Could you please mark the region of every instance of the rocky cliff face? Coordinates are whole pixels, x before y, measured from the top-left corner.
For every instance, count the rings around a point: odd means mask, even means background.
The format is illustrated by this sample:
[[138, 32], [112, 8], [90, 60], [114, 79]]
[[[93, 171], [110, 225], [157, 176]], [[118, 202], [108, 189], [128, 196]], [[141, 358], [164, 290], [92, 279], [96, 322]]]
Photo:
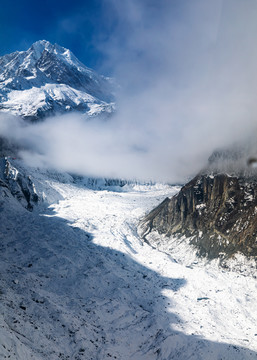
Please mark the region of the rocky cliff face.
[[12, 196], [16, 198], [21, 204], [24, 207], [31, 212], [33, 210], [33, 206], [38, 203], [39, 199], [37, 194], [33, 183], [30, 177], [25, 174], [20, 173], [18, 170], [11, 165], [7, 158], [2, 157], [0, 160], [0, 190], [3, 197], [7, 197]]
[[173, 235], [180, 237], [184, 236], [190, 239], [190, 243], [197, 246], [199, 256], [205, 256], [212, 258], [223, 256], [229, 257], [238, 252], [240, 252], [247, 256], [257, 256], [257, 182], [253, 177], [246, 178], [227, 175], [223, 174], [209, 175], [203, 174], [197, 176], [182, 188], [180, 192], [171, 199], [167, 198], [144, 219], [141, 225], [143, 236], [147, 237], [152, 231], [156, 231], [169, 237]]

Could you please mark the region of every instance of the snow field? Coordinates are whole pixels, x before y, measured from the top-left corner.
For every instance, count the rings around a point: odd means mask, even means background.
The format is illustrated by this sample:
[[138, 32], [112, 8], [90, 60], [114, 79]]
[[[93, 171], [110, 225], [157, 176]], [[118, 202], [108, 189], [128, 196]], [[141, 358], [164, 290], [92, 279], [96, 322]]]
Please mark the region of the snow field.
[[192, 255], [183, 263], [184, 254], [177, 250], [175, 241], [168, 254], [151, 247], [139, 238], [137, 231], [138, 220], [167, 196], [172, 196], [179, 189], [164, 186], [140, 187], [127, 186], [120, 191], [89, 189], [81, 185], [71, 184], [67, 178], [65, 183], [34, 173], [36, 186], [54, 203], [47, 209], [41, 208], [31, 213], [18, 206], [12, 197], [0, 203], [1, 268], [0, 287], [0, 358], [23, 359], [90, 359], [94, 360], [111, 359], [127, 360], [178, 359], [257, 359], [256, 306], [256, 279], [233, 272], [226, 272], [213, 263], [206, 265]]

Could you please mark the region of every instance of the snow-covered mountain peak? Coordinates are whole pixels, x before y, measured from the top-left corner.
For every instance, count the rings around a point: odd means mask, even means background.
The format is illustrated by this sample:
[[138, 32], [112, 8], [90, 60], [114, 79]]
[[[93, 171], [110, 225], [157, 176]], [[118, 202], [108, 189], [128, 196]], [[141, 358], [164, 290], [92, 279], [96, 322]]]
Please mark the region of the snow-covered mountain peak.
[[30, 49], [41, 52], [41, 54], [43, 50], [49, 48], [49, 49], [53, 47], [53, 46], [49, 41], [45, 40], [39, 40], [37, 41], [31, 45]]
[[55, 59], [55, 61], [59, 60], [65, 63], [67, 63], [71, 66], [82, 72], [95, 73], [91, 70], [81, 63], [70, 50], [61, 46], [57, 44], [52, 44], [48, 41], [44, 40], [40, 40], [36, 42], [29, 48], [27, 52], [29, 57], [33, 57], [39, 60], [42, 56], [44, 59], [47, 55], [51, 54], [52, 56], [51, 60]]
[[[113, 83], [110, 79], [98, 74], [81, 63], [71, 51], [57, 44], [52, 45], [49, 41], [43, 40], [39, 40], [33, 44], [28, 50], [17, 52], [0, 57], [0, 110], [22, 116], [26, 118], [37, 118], [58, 112], [62, 112], [75, 110], [93, 115], [105, 112], [112, 113], [113, 105], [113, 97], [112, 93], [113, 87]], [[62, 89], [64, 95], [59, 98], [53, 98], [51, 94], [45, 91], [51, 84], [51, 90], [54, 85]], [[34, 103], [32, 93], [41, 91], [44, 102]], [[97, 104], [96, 108], [98, 109], [96, 113], [89, 112], [92, 108], [92, 104]], [[70, 89], [74, 89], [73, 96], [69, 97]], [[17, 103], [17, 99], [22, 99], [21, 103]], [[79, 93], [79, 99], [74, 94]], [[91, 98], [90, 105], [88, 99]], [[15, 98], [15, 103], [11, 100]], [[65, 102], [61, 101], [65, 98]]]
[[48, 41], [44, 40], [40, 40], [32, 44], [28, 51], [30, 52], [34, 52], [38, 54], [40, 56], [45, 49], [49, 51], [51, 51], [53, 49], [54, 45], [53, 45]]

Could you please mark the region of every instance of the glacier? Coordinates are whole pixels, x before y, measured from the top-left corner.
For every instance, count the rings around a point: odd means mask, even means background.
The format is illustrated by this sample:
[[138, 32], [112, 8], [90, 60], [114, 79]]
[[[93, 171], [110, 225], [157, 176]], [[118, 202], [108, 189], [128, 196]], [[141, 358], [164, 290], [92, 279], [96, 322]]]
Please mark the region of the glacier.
[[8, 187], [0, 187], [0, 251], [1, 255], [0, 270], [0, 357], [20, 360], [35, 359], [77, 359], [169, 360], [200, 359], [256, 359], [257, 353], [256, 318], [256, 279], [240, 273], [221, 269], [213, 262], [204, 263], [191, 254], [191, 260], [184, 262], [185, 250], [175, 246], [169, 253], [155, 249], [141, 239], [137, 231], [138, 220], [167, 196], [172, 196], [179, 191], [179, 187], [157, 184], [148, 185], [130, 184], [119, 186], [88, 187], [81, 181], [68, 174], [29, 167], [17, 159], [7, 159], [16, 174], [30, 174], [30, 178], [39, 199], [32, 212], [27, 211], [19, 199], [13, 196]]
[[[121, 359], [126, 360], [221, 360], [251, 360], [257, 358], [256, 312], [256, 268], [251, 268], [244, 256], [235, 266], [220, 268], [218, 262], [197, 257], [195, 252], [184, 239], [166, 239], [158, 235], [155, 247], [140, 236], [139, 222], [152, 209], [165, 199], [178, 193], [180, 186], [109, 179], [93, 179], [45, 168], [34, 167], [16, 157], [18, 149], [8, 140], [0, 139], [0, 309], [0, 358], [18, 360], [83, 360]], [[26, 51], [16, 52], [0, 57], [0, 113], [20, 116], [28, 121], [38, 121], [49, 116], [71, 112], [79, 112], [90, 118], [101, 115], [106, 118], [115, 112], [114, 97], [116, 86], [112, 79], [99, 75], [81, 63], [69, 50], [44, 40], [35, 43]]]

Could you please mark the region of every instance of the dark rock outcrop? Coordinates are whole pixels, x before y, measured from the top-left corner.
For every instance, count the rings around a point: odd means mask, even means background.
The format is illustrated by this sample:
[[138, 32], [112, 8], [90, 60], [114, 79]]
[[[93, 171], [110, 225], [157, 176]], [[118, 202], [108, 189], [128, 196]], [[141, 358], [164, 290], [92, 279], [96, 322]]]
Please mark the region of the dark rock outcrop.
[[247, 256], [257, 256], [257, 181], [253, 178], [244, 178], [222, 174], [210, 175], [202, 174], [197, 176], [183, 187], [180, 192], [171, 199], [167, 198], [156, 208], [152, 212], [146, 216], [141, 225], [145, 238], [153, 231], [169, 236], [176, 235], [178, 238], [184, 236], [190, 239], [190, 243], [197, 246], [199, 256], [206, 256], [209, 258], [216, 258], [222, 256], [229, 257], [238, 252], [240, 252]]
[[[6, 157], [2, 157], [0, 160], [0, 186], [4, 191], [6, 196], [8, 196], [8, 193], [15, 197], [27, 210], [32, 211], [35, 204], [38, 204], [39, 198], [37, 194], [33, 183], [30, 177], [24, 174], [22, 174], [16, 169], [12, 166]], [[5, 191], [6, 188], [9, 191]]]

